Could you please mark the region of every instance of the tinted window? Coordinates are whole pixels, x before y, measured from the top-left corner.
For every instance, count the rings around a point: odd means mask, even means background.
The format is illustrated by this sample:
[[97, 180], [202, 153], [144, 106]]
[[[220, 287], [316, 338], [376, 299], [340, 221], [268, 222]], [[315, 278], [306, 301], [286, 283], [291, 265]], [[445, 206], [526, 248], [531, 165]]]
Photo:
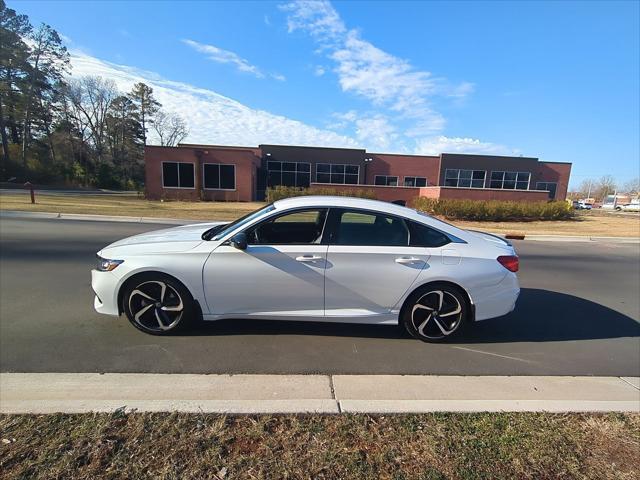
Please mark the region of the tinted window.
[[336, 237], [332, 243], [339, 245], [384, 246], [408, 246], [409, 242], [409, 233], [405, 221], [397, 217], [387, 216], [383, 214], [355, 211], [340, 211], [336, 232]]
[[179, 179], [180, 187], [187, 188], [194, 188], [194, 165], [191, 163], [178, 163], [179, 173]]
[[162, 166], [163, 172], [163, 186], [167, 187], [194, 188], [194, 166], [192, 163], [180, 162], [163, 162]]
[[163, 187], [179, 187], [178, 178], [178, 163], [170, 163], [166, 162], [162, 164], [163, 170]]
[[450, 243], [450, 239], [444, 234], [430, 227], [414, 222], [409, 222], [410, 236], [410, 246], [429, 247], [434, 248], [443, 246]]
[[309, 210], [296, 211], [291, 213], [278, 216], [274, 219], [267, 220], [250, 229], [247, 234], [249, 244], [273, 245], [280, 244], [319, 244], [321, 239], [327, 213], [327, 209], [311, 209]]
[[235, 165], [227, 164], [204, 164], [204, 187], [207, 189], [218, 189], [235, 190]]

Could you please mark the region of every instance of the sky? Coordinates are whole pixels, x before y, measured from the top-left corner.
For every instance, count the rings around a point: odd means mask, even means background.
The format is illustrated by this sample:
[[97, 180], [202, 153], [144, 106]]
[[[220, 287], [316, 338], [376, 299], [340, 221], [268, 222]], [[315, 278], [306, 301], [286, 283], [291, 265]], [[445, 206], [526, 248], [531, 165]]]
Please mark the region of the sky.
[[575, 2], [394, 1], [169, 2], [7, 1], [9, 7], [28, 15], [34, 25], [44, 22], [58, 30], [71, 54], [72, 76], [99, 75], [113, 79], [123, 92], [139, 80], [149, 84], [166, 110], [182, 115], [191, 130], [186, 142], [254, 146], [265, 143], [367, 148], [371, 152], [426, 154], [456, 152], [532, 156], [548, 161], [573, 162], [571, 185], [610, 174], [622, 183], [640, 174], [640, 1]]

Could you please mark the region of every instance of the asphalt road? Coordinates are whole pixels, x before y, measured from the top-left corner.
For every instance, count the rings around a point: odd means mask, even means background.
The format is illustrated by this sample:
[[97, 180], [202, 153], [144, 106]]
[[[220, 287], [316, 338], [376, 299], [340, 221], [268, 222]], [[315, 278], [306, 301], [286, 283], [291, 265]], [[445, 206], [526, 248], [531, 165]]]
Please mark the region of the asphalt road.
[[426, 344], [409, 337], [397, 327], [236, 320], [208, 323], [185, 335], [164, 338], [146, 335], [132, 327], [126, 319], [95, 314], [89, 280], [97, 249], [119, 238], [159, 227], [158, 225], [74, 221], [1, 219], [0, 224], [0, 371], [16, 372], [301, 373], [362, 373], [486, 375], [603, 375], [640, 376], [640, 248], [639, 244], [519, 242], [515, 245], [521, 257], [521, 297], [515, 311], [508, 316], [471, 325], [464, 337], [445, 345]]

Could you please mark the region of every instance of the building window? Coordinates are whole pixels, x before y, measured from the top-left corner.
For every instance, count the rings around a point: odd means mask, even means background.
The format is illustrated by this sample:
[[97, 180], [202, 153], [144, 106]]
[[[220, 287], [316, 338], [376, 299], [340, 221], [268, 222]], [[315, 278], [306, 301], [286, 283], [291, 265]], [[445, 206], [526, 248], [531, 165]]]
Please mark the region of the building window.
[[555, 182], [537, 182], [536, 187], [537, 190], [545, 190], [549, 192], [549, 198], [551, 199], [555, 199], [557, 187], [557, 183]]
[[407, 187], [426, 187], [427, 185], [427, 180], [425, 177], [405, 176], [404, 179], [404, 186]]
[[185, 162], [162, 162], [162, 179], [163, 187], [168, 188], [181, 188], [194, 189], [194, 164]]
[[529, 190], [530, 173], [526, 172], [493, 171], [491, 177], [490, 188], [516, 190]]
[[486, 173], [486, 171], [480, 170], [447, 169], [445, 170], [445, 187], [472, 188], [484, 188]]
[[281, 185], [285, 186], [306, 188], [310, 186], [310, 163], [304, 162], [292, 162], [268, 161], [267, 165], [268, 177], [268, 186], [276, 186]]
[[205, 189], [228, 190], [235, 190], [236, 186], [235, 177], [235, 165], [229, 164], [215, 164], [205, 163], [203, 166], [203, 180]]
[[380, 175], [376, 175], [374, 179], [374, 185], [389, 186], [398, 186], [398, 177], [396, 176]]
[[318, 163], [316, 166], [316, 182], [321, 183], [344, 184], [351, 184], [355, 185], [359, 183], [359, 165], [343, 164], [326, 164]]

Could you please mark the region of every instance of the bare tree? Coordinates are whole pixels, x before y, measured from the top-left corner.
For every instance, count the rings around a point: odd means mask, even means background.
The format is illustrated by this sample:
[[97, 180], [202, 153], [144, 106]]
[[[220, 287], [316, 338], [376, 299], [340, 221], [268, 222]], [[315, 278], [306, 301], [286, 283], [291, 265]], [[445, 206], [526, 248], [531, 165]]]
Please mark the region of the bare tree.
[[159, 109], [153, 121], [153, 128], [157, 135], [162, 146], [173, 146], [179, 143], [190, 134], [186, 123], [178, 114], [168, 113]]
[[79, 122], [86, 125], [96, 153], [98, 165], [102, 162], [106, 138], [107, 124], [107, 115], [114, 99], [119, 95], [115, 83], [111, 80], [106, 80], [100, 77], [90, 76], [86, 76], [71, 82], [69, 90], [69, 98], [78, 115]]
[[632, 197], [636, 197], [640, 195], [640, 178], [636, 177], [636, 178], [630, 180], [625, 183], [622, 188], [622, 192]]

